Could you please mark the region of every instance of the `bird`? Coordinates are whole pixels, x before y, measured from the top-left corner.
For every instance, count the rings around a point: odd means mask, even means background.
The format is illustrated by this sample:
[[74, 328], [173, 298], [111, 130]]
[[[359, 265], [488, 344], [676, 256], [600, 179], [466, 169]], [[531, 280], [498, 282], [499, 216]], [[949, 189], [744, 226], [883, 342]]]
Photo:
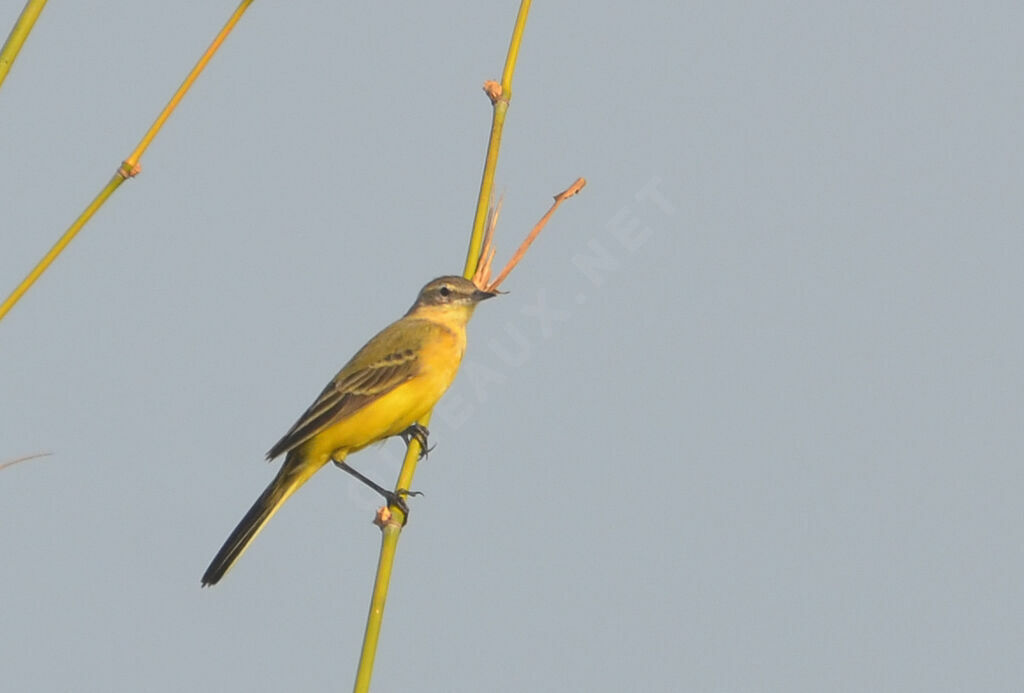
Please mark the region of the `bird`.
[[426, 450], [428, 430], [419, 424], [448, 389], [456, 375], [466, 347], [466, 326], [479, 302], [496, 296], [498, 291], [485, 290], [461, 276], [449, 275], [430, 280], [420, 291], [411, 309], [372, 338], [348, 361], [303, 414], [266, 455], [268, 461], [286, 455], [278, 473], [229, 536], [201, 578], [203, 587], [219, 582], [284, 502], [330, 460], [403, 508], [405, 491], [391, 492], [369, 480], [346, 463], [347, 455], [395, 435], [419, 441], [422, 455]]

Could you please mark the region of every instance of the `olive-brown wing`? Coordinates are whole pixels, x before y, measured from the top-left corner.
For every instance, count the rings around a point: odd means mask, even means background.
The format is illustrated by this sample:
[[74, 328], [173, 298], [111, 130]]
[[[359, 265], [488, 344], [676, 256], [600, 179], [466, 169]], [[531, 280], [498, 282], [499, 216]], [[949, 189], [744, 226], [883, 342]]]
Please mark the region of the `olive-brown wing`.
[[415, 377], [419, 371], [418, 349], [408, 348], [397, 348], [385, 349], [383, 356], [373, 360], [366, 360], [365, 347], [334, 379], [285, 435], [267, 452], [267, 459], [272, 459], [299, 446], [334, 423], [350, 415]]

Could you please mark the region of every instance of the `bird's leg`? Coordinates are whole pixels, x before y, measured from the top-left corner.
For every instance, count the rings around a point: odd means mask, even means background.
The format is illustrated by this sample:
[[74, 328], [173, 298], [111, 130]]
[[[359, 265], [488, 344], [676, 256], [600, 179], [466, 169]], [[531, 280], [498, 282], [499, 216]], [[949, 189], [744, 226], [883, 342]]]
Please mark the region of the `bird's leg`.
[[419, 443], [420, 450], [418, 459], [425, 459], [435, 446], [428, 447], [428, 442], [429, 430], [418, 423], [413, 424], [399, 434], [408, 447], [413, 439]]
[[409, 508], [405, 500], [405, 496], [415, 496], [422, 495], [422, 492], [400, 489], [392, 491], [383, 487], [350, 466], [344, 459], [340, 460], [332, 458], [336, 466], [350, 474], [384, 497], [388, 504], [392, 504], [402, 510], [405, 519], [403, 525], [407, 522], [409, 514]]

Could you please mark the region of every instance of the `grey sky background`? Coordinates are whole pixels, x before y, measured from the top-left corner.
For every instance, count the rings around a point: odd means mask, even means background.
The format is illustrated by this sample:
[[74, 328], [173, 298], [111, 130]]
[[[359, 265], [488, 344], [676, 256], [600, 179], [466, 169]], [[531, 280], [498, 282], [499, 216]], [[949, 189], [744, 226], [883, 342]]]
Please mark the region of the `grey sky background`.
[[[505, 286], [511, 293], [477, 311], [462, 372], [431, 424], [435, 452], [419, 468], [411, 521], [401, 541], [375, 672], [375, 691], [1012, 691], [1024, 686], [1024, 562], [1021, 280], [1024, 149], [1021, 76], [1024, 9], [1013, 3], [641, 3], [536, 3], [525, 35], [497, 180], [506, 202], [498, 237], [502, 262], [558, 192], [582, 174], [590, 185], [564, 207]], [[261, 458], [359, 345], [407, 309], [423, 282], [462, 267], [491, 112], [479, 85], [500, 73], [516, 3], [364, 4], [256, 2], [143, 159], [143, 175], [125, 185], [0, 326], [0, 460], [47, 449], [53, 456], [0, 471], [0, 671], [8, 691], [348, 690], [352, 683], [379, 544], [374, 497], [336, 470], [325, 469], [288, 502], [220, 586], [200, 590], [199, 578], [217, 548], [277, 470]], [[110, 176], [233, 9], [235, 2], [144, 3], [116, 1], [48, 5], [0, 94], [0, 291], [10, 291]], [[404, 446], [394, 441], [352, 457], [353, 465], [391, 484]], [[0, 4], [6, 33], [23, 3]]]

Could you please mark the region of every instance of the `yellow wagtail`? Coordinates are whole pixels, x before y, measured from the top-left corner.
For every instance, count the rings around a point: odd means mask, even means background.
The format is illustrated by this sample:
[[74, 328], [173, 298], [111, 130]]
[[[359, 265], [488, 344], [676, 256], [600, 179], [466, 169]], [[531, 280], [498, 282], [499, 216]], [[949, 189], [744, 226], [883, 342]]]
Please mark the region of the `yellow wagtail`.
[[318, 470], [330, 460], [403, 507], [402, 498], [367, 479], [345, 463], [347, 455], [394, 435], [417, 439], [425, 452], [427, 431], [416, 423], [433, 408], [454, 379], [466, 347], [466, 326], [478, 302], [497, 294], [479, 289], [474, 283], [460, 276], [443, 276], [424, 285], [411, 309], [400, 319], [385, 328], [356, 353], [279, 442], [266, 454], [269, 460], [287, 452], [282, 468], [225, 542], [201, 579], [203, 586], [217, 584], [280, 506]]

